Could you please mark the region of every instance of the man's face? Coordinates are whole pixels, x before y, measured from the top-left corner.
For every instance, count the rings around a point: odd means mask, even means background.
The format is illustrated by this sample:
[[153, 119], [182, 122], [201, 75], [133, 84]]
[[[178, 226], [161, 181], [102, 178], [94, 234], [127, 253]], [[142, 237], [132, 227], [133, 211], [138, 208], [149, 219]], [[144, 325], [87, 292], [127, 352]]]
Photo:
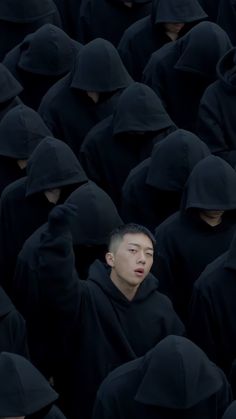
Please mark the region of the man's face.
[[137, 288], [149, 273], [153, 262], [153, 254], [154, 252], [151, 240], [144, 234], [140, 233], [136, 234], [126, 234], [116, 250], [113, 252], [109, 252], [106, 256], [107, 262], [111, 267], [111, 278], [115, 284], [119, 285], [119, 288], [123, 286]]

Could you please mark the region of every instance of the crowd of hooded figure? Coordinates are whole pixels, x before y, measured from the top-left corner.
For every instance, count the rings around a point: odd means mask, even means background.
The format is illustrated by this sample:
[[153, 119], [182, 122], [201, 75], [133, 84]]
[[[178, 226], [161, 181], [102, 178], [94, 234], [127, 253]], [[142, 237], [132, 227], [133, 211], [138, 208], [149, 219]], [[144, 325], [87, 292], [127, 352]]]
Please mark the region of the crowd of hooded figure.
[[236, 0], [1, 0], [0, 5], [0, 330], [0, 419], [169, 419], [236, 419], [236, 241]]

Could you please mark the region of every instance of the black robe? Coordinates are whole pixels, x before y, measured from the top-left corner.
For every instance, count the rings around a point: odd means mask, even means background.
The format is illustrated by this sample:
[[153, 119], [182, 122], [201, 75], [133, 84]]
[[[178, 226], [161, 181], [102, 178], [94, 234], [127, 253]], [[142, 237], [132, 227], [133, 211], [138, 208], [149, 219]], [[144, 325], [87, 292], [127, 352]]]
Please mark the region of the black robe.
[[[107, 40], [97, 39], [83, 47], [78, 55], [78, 59], [75, 65], [74, 70], [52, 87], [44, 97], [39, 108], [39, 112], [54, 135], [68, 143], [77, 156], [79, 152], [80, 146], [89, 130], [96, 124], [112, 113], [116, 105], [118, 97], [117, 93], [132, 83], [132, 80], [125, 68], [115, 48]], [[101, 95], [98, 103], [95, 103], [87, 96], [86, 91], [95, 92], [99, 92]]]
[[118, 46], [118, 50], [125, 65], [131, 76], [137, 81], [141, 81], [142, 77], [142, 73], [152, 53], [153, 53], [167, 43], [171, 41], [170, 37], [165, 33], [164, 27], [164, 23], [178, 22], [185, 23], [185, 27], [180, 32], [179, 37], [186, 33], [197, 23], [201, 20], [205, 19], [207, 15], [200, 6], [197, 0], [190, 0], [187, 4], [185, 0], [153, 0], [152, 7], [152, 11], [150, 15], [141, 19], [130, 26], [124, 33]]
[[[50, 215], [48, 226], [41, 236], [39, 245], [35, 248], [32, 257], [33, 243], [28, 240], [19, 256], [19, 260], [28, 271], [28, 291], [24, 293], [30, 304], [34, 301], [35, 289], [40, 298], [40, 303], [48, 312], [47, 318], [54, 319], [54, 331], [58, 330], [58, 338], [61, 343], [57, 347], [64, 351], [64, 367], [65, 373], [63, 379], [64, 385], [65, 413], [69, 419], [81, 417], [85, 419], [91, 418], [93, 404], [98, 387], [107, 374], [118, 365], [142, 355], [168, 334], [184, 334], [184, 327], [176, 315], [168, 298], [158, 292], [158, 281], [150, 273], [140, 286], [133, 300], [129, 302], [113, 283], [110, 278], [110, 268], [99, 261], [95, 261], [90, 270], [90, 275], [86, 281], [80, 281], [75, 271], [74, 263], [73, 242], [67, 218], [66, 203], [62, 206], [54, 209]], [[23, 281], [26, 276], [23, 271]]]
[[219, 4], [220, 0], [198, 0], [200, 4], [203, 8], [207, 14], [209, 18], [209, 20], [211, 20], [214, 22], [218, 21], [217, 20]]
[[22, 103], [18, 95], [22, 92], [23, 88], [20, 84], [10, 72], [4, 65], [0, 63], [0, 121], [7, 112], [14, 107]]
[[182, 193], [185, 183], [194, 166], [202, 159], [210, 154], [208, 147], [193, 134], [183, 130], [176, 130], [155, 146], [151, 156], [132, 170], [124, 183], [122, 190], [122, 217], [125, 222], [133, 222], [144, 225], [152, 231], [163, 221], [170, 215], [179, 210]]
[[233, 401], [226, 410], [222, 418], [223, 419], [234, 419], [236, 416], [236, 401]]
[[99, 389], [93, 414], [93, 419], [108, 419], [112, 418], [133, 419], [177, 419], [181, 418], [188, 419], [221, 419], [223, 413], [231, 401], [231, 394], [230, 387], [223, 372], [217, 366], [210, 362], [206, 355], [190, 341], [183, 337], [169, 336], [164, 339], [144, 356], [121, 366], [107, 376]]
[[37, 110], [42, 98], [47, 92], [52, 85], [72, 70], [76, 54], [79, 52], [81, 45], [72, 40], [59, 28], [51, 24], [46, 24], [33, 33], [25, 37], [23, 41], [6, 54], [3, 63], [25, 89], [21, 92], [20, 97], [25, 104]]
[[236, 43], [236, 5], [234, 0], [218, 0], [219, 4], [218, 11], [217, 22], [227, 33], [230, 38], [233, 45], [235, 45]]
[[0, 60], [1, 62], [5, 55], [9, 51], [24, 39], [26, 35], [33, 32], [46, 23], [51, 23], [61, 27], [61, 21], [59, 13], [53, 1], [51, 0], [24, 0], [24, 2], [17, 0], [0, 1], [0, 39], [2, 40], [0, 50]]
[[39, 115], [39, 114], [22, 104], [13, 108], [4, 116], [0, 122], [0, 195], [5, 187], [14, 181], [26, 175], [26, 171], [18, 166], [17, 160], [28, 160], [33, 151], [43, 138], [51, 134], [49, 130]]
[[236, 127], [235, 109], [236, 91], [236, 71], [235, 67], [236, 61], [236, 48], [233, 48], [224, 55], [217, 65], [218, 80], [207, 88], [200, 102], [197, 126], [197, 132], [200, 137], [209, 147], [211, 152], [223, 158], [233, 166], [236, 164], [236, 141], [235, 137]]
[[155, 93], [146, 85], [139, 83], [134, 83], [123, 92], [120, 97], [114, 114], [101, 122], [92, 129], [86, 137], [82, 146], [80, 155], [82, 164], [89, 177], [108, 193], [118, 207], [120, 206], [121, 190], [123, 184], [131, 169], [146, 158], [150, 156], [153, 147], [156, 142], [164, 138], [171, 132], [176, 129], [174, 124], [169, 117]]
[[37, 147], [32, 154], [27, 167], [27, 177], [22, 178], [12, 183], [2, 192], [0, 207], [0, 282], [8, 292], [11, 292], [11, 284], [14, 272], [17, 256], [25, 240], [42, 224], [46, 222], [48, 214], [54, 205], [48, 202], [43, 192], [49, 189], [58, 188], [62, 189], [60, 200], [59, 202], [64, 202], [68, 195], [81, 184], [87, 181], [87, 177], [75, 156], [66, 144], [51, 137], [46, 137]]
[[193, 28], [182, 38], [172, 43], [166, 45], [152, 55], [145, 69], [143, 78], [144, 82], [154, 89], [161, 99], [168, 113], [178, 127], [192, 131], [196, 131], [196, 121], [199, 103], [204, 92], [208, 85], [215, 81], [216, 77], [216, 65], [218, 61], [231, 47], [231, 43], [226, 33], [220, 27], [213, 23], [209, 22], [201, 22]]
[[[183, 320], [186, 320], [187, 309], [194, 282], [209, 263], [228, 249], [232, 240], [236, 225], [236, 218], [235, 211], [229, 211], [236, 209], [236, 173], [225, 161], [215, 156], [209, 156], [199, 162], [192, 171], [184, 188], [180, 212], [168, 217], [155, 231], [157, 256], [154, 266], [154, 271], [160, 282], [160, 289], [170, 297], [177, 312]], [[211, 210], [225, 210], [221, 223], [213, 227], [201, 219], [199, 213], [200, 209]]]
[[224, 254], [208, 265], [194, 285], [189, 314], [189, 336], [207, 353], [209, 357], [228, 373], [229, 373], [233, 362], [236, 358], [236, 327], [235, 322], [236, 308], [235, 303], [236, 281], [236, 265], [235, 261], [236, 251], [236, 235], [231, 244], [229, 251]]
[[81, 2], [80, 13], [78, 23], [78, 34], [76, 38], [81, 42], [86, 43], [96, 38], [100, 37], [108, 40], [117, 46], [125, 30], [133, 23], [149, 14], [151, 10], [151, 0], [133, 0], [131, 8], [124, 5], [124, 0], [98, 0], [82, 0]]
[[60, 14], [63, 28], [68, 35], [75, 39], [76, 39], [77, 34], [78, 30], [78, 24], [81, 1], [82, 0], [53, 0], [56, 5]]

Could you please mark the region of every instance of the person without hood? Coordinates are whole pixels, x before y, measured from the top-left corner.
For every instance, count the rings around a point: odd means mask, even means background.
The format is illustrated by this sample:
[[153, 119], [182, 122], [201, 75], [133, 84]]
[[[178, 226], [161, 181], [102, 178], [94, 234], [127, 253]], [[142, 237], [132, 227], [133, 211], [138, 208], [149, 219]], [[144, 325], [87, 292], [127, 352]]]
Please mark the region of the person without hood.
[[179, 316], [186, 321], [187, 309], [194, 282], [208, 264], [223, 253], [228, 250], [235, 231], [236, 223], [235, 213], [236, 205], [235, 191], [236, 187], [236, 172], [230, 165], [220, 158], [215, 156], [208, 156], [199, 162], [193, 169], [184, 188], [183, 193], [180, 212], [176, 213], [165, 220], [155, 231], [157, 255], [154, 267], [155, 273], [160, 282], [160, 289], [170, 297]]
[[71, 221], [76, 213], [65, 204], [50, 212], [47, 230], [42, 235], [37, 257], [38, 261], [37, 278], [41, 299], [41, 306], [50, 308], [50, 318], [54, 318], [56, 325], [54, 329], [58, 328], [60, 337], [65, 333], [67, 344], [67, 350], [65, 354], [66, 370], [67, 374], [63, 381], [67, 383], [67, 388], [65, 413], [70, 419], [81, 417], [85, 419], [91, 418], [93, 405], [98, 387], [107, 374], [117, 366], [144, 354], [165, 336], [172, 333], [183, 335], [184, 329], [182, 324], [176, 315], [168, 298], [158, 292], [158, 281], [149, 273], [153, 260], [154, 239], [150, 232], [142, 226], [132, 224], [119, 227], [112, 233], [106, 257], [106, 264], [96, 260], [92, 266], [87, 281], [79, 281], [74, 269], [74, 259]]
[[20, 104], [11, 109], [2, 119], [0, 122], [0, 195], [5, 187], [16, 180], [26, 175], [26, 170], [27, 162], [35, 147], [39, 144], [42, 139], [51, 134], [41, 117], [32, 109], [22, 104]]
[[195, 283], [189, 310], [189, 322], [188, 327], [190, 336], [207, 354], [218, 365], [229, 375], [232, 365], [236, 357], [236, 338], [235, 315], [236, 311], [235, 306], [235, 292], [236, 288], [235, 284], [236, 270], [235, 255], [236, 257], [236, 235], [235, 235], [230, 246], [228, 251], [209, 264]]
[[44, 419], [66, 419], [62, 412], [53, 403], [58, 399], [58, 395], [49, 384], [39, 371], [26, 359], [19, 355], [7, 352], [2, 352], [0, 355], [0, 374], [1, 378], [0, 387], [0, 416], [4, 419], [26, 419], [24, 417]]
[[208, 419], [221, 419], [222, 415], [232, 399], [230, 387], [223, 372], [209, 360], [202, 350], [189, 340], [183, 337], [175, 336], [167, 336], [144, 356], [121, 366], [109, 374], [98, 390], [96, 402], [93, 414], [93, 419], [101, 419], [120, 418], [127, 419], [132, 418], [139, 419], [176, 419], [180, 418], [191, 419], [201, 418]]
[[21, 85], [10, 72], [1, 62], [0, 65], [0, 122], [3, 117], [9, 110], [22, 103], [18, 95], [22, 92], [23, 88]]
[[230, 163], [234, 167], [236, 163], [236, 143], [235, 136], [236, 124], [234, 110], [236, 95], [236, 48], [234, 47], [224, 55], [217, 65], [218, 80], [209, 86], [206, 90], [200, 102], [197, 126], [197, 132], [200, 137], [209, 147], [211, 152], [221, 157]]
[[217, 21], [218, 11], [220, 0], [198, 0], [200, 4], [207, 14], [208, 15], [208, 19], [214, 22], [216, 22]]
[[111, 114], [115, 108], [118, 98], [120, 92], [132, 83], [132, 80], [124, 66], [115, 47], [109, 42], [103, 39], [97, 39], [92, 41], [82, 48], [77, 57], [77, 60], [73, 71], [51, 87], [43, 99], [39, 108], [39, 112], [54, 135], [68, 143], [78, 157], [80, 146], [89, 130], [97, 123]]
[[5, 40], [1, 43], [0, 52], [0, 61], [2, 61], [5, 55], [25, 38], [28, 34], [36, 31], [40, 27], [47, 23], [51, 23], [61, 27], [61, 21], [59, 13], [56, 6], [52, 0], [23, 0], [5, 0], [0, 2], [0, 38]]
[[116, 48], [125, 30], [133, 23], [149, 14], [151, 10], [151, 0], [133, 0], [129, 1], [119, 0], [100, 0], [98, 3], [97, 0], [81, 0], [80, 12], [78, 22], [78, 34], [76, 39], [84, 44], [96, 38], [100, 37], [109, 40]]
[[23, 41], [12, 49], [4, 58], [3, 63], [20, 83], [24, 89], [20, 96], [23, 102], [34, 109], [38, 109], [40, 103], [42, 98], [53, 84], [54, 84], [72, 70], [76, 56], [82, 46], [78, 43], [74, 41], [61, 29], [51, 24], [45, 24], [32, 34], [27, 35]]
[[28, 162], [27, 169], [27, 176], [20, 179], [12, 183], [3, 191], [0, 206], [0, 258], [1, 284], [9, 293], [11, 290], [11, 284], [14, 272], [17, 256], [25, 240], [41, 225], [46, 221], [50, 210], [58, 203], [62, 203], [70, 194], [76, 188], [88, 180], [80, 164], [71, 149], [63, 142], [52, 137], [45, 137], [35, 149]]
[[178, 127], [195, 132], [196, 130], [196, 121], [199, 104], [202, 96], [205, 90], [210, 84], [216, 80], [216, 65], [219, 60], [231, 47], [231, 43], [227, 34], [216, 24], [209, 22], [201, 22], [194, 27], [184, 36], [175, 42], [165, 45], [152, 55], [143, 73], [143, 81], [152, 88], [158, 94], [171, 117]]
[[119, 209], [120, 203], [122, 186], [131, 169], [150, 155], [152, 151], [154, 144], [167, 136], [168, 134], [176, 129], [174, 124], [165, 110], [160, 100], [152, 89], [140, 83], [132, 83], [120, 96], [116, 109], [113, 114], [95, 126], [88, 134], [85, 139], [81, 148], [80, 156], [83, 166], [89, 177], [94, 181], [108, 193]]
[[153, 53], [168, 42], [175, 41], [190, 30], [194, 25], [202, 20], [207, 18], [207, 14], [202, 9], [197, 0], [153, 0], [151, 14], [139, 20], [130, 26], [124, 33], [118, 46], [119, 53], [130, 75], [137, 81], [141, 81], [143, 71], [152, 53]]
[[223, 416], [222, 415], [222, 419], [235, 419], [236, 415], [236, 401], [233, 401], [228, 407], [225, 412]]
[[210, 154], [208, 147], [195, 135], [187, 131], [181, 130], [176, 130], [155, 146], [150, 158], [146, 159], [141, 163], [132, 169], [123, 186], [122, 191], [122, 216], [125, 222], [133, 222], [143, 224], [152, 231], [163, 221], [170, 215], [179, 210], [183, 188], [194, 166], [201, 160]]

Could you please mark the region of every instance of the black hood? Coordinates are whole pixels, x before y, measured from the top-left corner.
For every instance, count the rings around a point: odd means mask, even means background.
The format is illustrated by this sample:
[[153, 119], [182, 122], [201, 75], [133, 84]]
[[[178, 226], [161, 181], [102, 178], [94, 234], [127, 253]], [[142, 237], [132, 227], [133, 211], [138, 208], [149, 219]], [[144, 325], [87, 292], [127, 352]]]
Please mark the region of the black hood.
[[89, 272], [89, 279], [95, 282], [99, 287], [103, 289], [104, 293], [113, 299], [124, 305], [129, 305], [134, 303], [132, 302], [146, 300], [149, 295], [158, 290], [159, 283], [157, 279], [151, 274], [148, 275], [142, 283], [141, 283], [133, 300], [129, 301], [113, 283], [110, 278], [111, 268], [107, 265], [97, 260], [91, 266]]
[[226, 410], [222, 418], [223, 419], [235, 419], [236, 417], [236, 401], [234, 401]]
[[222, 57], [218, 63], [217, 68], [217, 74], [219, 79], [223, 84], [226, 89], [235, 92], [236, 90], [236, 47], [235, 47], [230, 50]]
[[0, 155], [17, 159], [28, 159], [35, 148], [43, 138], [51, 135], [50, 131], [38, 113], [32, 109], [22, 104], [20, 104], [9, 111], [0, 122]]
[[0, 387], [0, 417], [13, 417], [26, 416], [37, 412], [43, 408], [53, 403], [58, 397], [57, 393], [52, 389], [47, 381], [39, 371], [27, 360], [21, 356], [12, 353], [2, 352], [0, 355], [0, 374], [1, 378]]
[[0, 103], [3, 103], [8, 101], [14, 98], [22, 92], [23, 88], [10, 72], [4, 65], [0, 63]]
[[86, 91], [101, 92], [112, 92], [119, 89], [123, 89], [132, 83], [132, 79], [125, 68], [115, 47], [108, 41], [104, 39], [97, 38], [84, 46], [78, 54], [74, 70], [72, 74], [72, 78], [71, 87], [74, 88]]
[[14, 309], [14, 307], [10, 299], [1, 286], [0, 289], [0, 317], [4, 316], [10, 312], [10, 311]]
[[200, 161], [194, 168], [191, 173], [184, 189], [182, 201], [182, 209], [187, 210], [191, 208], [198, 208], [208, 210], [229, 210], [236, 209], [236, 171], [225, 161], [218, 157], [211, 155]]
[[219, 390], [223, 384], [220, 369], [208, 359], [204, 352], [197, 346], [189, 340], [183, 337], [175, 336], [168, 336], [162, 340], [159, 344], [144, 357], [146, 364], [146, 371], [136, 394], [135, 400], [148, 405], [154, 405], [171, 409], [188, 409], [207, 399]]
[[229, 38], [225, 31], [215, 24], [211, 22], [201, 22], [193, 28], [182, 38], [176, 41], [176, 44], [179, 49], [179, 58], [174, 68], [178, 70], [192, 72], [197, 74], [202, 77], [208, 78], [210, 80], [214, 81], [216, 77], [216, 66], [219, 60], [232, 46]]
[[39, 19], [50, 15], [55, 12], [55, 6], [52, 0], [39, 0], [41, 1], [35, 0], [7, 0], [0, 2], [0, 20], [11, 22], [23, 23], [32, 22]]
[[79, 184], [86, 182], [88, 179], [79, 162], [75, 155], [68, 145], [61, 141], [52, 137], [47, 137], [36, 147], [29, 160], [27, 166], [27, 174], [26, 197], [36, 193], [50, 189], [66, 186], [66, 185]]
[[57, 76], [65, 74], [70, 71], [73, 65], [76, 54], [77, 54], [82, 46], [78, 42], [74, 41], [61, 29], [51, 24], [46, 24], [33, 33], [25, 37], [24, 41], [13, 50], [19, 49], [19, 59], [17, 64], [19, 68], [32, 73], [48, 76]]
[[158, 189], [172, 191], [182, 191], [187, 180], [194, 166], [201, 160], [211, 154], [208, 148], [194, 133], [179, 129], [169, 135], [154, 147], [151, 158], [146, 183], [151, 186]]
[[225, 258], [225, 262], [224, 267], [227, 269], [231, 269], [236, 270], [236, 234], [234, 234], [234, 236], [232, 240], [228, 251], [226, 254]]
[[120, 96], [118, 101], [117, 106], [113, 119], [113, 133], [114, 135], [125, 132], [157, 132], [175, 125], [167, 113], [156, 93], [149, 87], [141, 83], [134, 83], [126, 89]]
[[114, 204], [109, 196], [93, 182], [90, 181], [81, 186], [72, 193], [66, 201], [65, 203], [74, 204], [77, 208], [78, 217], [73, 217], [72, 226], [73, 245], [106, 245], [110, 234], [112, 230], [123, 224]]
[[170, 22], [178, 23], [176, 22], [183, 23], [188, 23], [202, 20], [207, 18], [207, 14], [204, 11], [200, 5], [197, 0], [153, 0], [152, 5], [152, 20], [154, 24], [161, 23], [172, 23]]

